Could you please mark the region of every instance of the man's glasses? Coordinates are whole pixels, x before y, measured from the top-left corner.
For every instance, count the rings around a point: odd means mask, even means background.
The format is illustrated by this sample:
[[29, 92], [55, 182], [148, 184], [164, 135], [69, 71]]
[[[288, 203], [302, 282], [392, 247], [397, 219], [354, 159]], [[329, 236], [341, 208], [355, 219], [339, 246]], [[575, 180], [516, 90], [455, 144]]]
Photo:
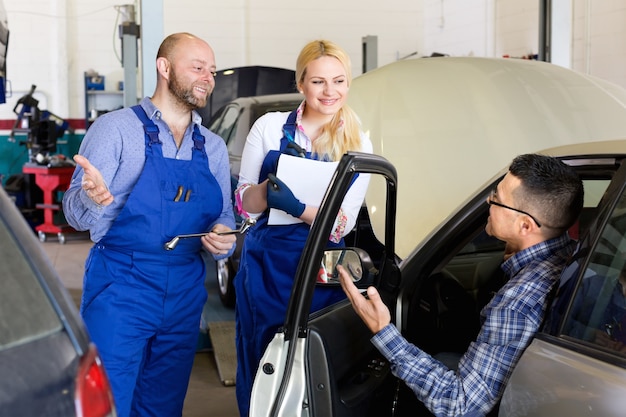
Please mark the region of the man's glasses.
[[496, 191], [492, 190], [490, 193], [489, 197], [487, 199], [487, 204], [492, 205], [508, 209], [528, 216], [536, 223], [538, 227], [541, 227], [541, 223], [532, 215], [529, 213], [525, 211], [521, 210], [505, 205], [493, 200], [496, 196]]

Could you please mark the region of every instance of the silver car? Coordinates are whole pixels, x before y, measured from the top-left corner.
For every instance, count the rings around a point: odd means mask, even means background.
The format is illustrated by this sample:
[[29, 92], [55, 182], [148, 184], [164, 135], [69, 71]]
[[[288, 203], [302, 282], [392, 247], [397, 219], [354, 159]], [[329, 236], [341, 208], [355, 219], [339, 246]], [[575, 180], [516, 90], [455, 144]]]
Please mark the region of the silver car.
[[[586, 415], [608, 417], [623, 416], [626, 409], [626, 352], [619, 343], [622, 323], [619, 312], [619, 274], [626, 265], [626, 150], [626, 91], [617, 86], [546, 63], [495, 59], [434, 58], [392, 64], [355, 79], [349, 98], [371, 136], [377, 155], [347, 154], [341, 162], [313, 226], [298, 267], [285, 321], [268, 347], [256, 374], [250, 416], [427, 416], [431, 415], [403, 383], [391, 374], [388, 364], [369, 341], [371, 334], [346, 300], [309, 316], [310, 301], [317, 285], [339, 285], [330, 278], [327, 284], [315, 284], [321, 269], [332, 272], [335, 262], [346, 262], [359, 286], [375, 285], [392, 312], [394, 323], [408, 340], [431, 354], [439, 352], [464, 352], [479, 330], [479, 312], [503, 283], [499, 268], [504, 252], [503, 243], [483, 233], [489, 210], [485, 200], [517, 153], [540, 152], [558, 157], [575, 168], [583, 180], [586, 194], [583, 214], [569, 233], [580, 242], [578, 251], [565, 271], [544, 325], [516, 367], [499, 406], [491, 415], [510, 416]], [[350, 239], [351, 249], [325, 252], [326, 239], [341, 201], [355, 172], [373, 173], [364, 212]]]
[[[220, 136], [225, 140], [229, 154], [232, 189], [236, 187], [240, 169], [241, 157], [247, 136], [254, 122], [265, 113], [275, 111], [288, 111], [296, 109], [303, 99], [303, 95], [296, 93], [286, 93], [284, 94], [276, 94], [236, 98], [219, 109], [215, 114], [206, 124], [207, 128]], [[233, 284], [233, 279], [239, 266], [239, 261], [244, 235], [239, 233], [235, 253], [230, 257], [216, 262], [216, 273], [221, 302], [228, 307], [233, 307], [235, 303], [235, 294]], [[236, 215], [236, 221], [240, 227], [242, 219]]]

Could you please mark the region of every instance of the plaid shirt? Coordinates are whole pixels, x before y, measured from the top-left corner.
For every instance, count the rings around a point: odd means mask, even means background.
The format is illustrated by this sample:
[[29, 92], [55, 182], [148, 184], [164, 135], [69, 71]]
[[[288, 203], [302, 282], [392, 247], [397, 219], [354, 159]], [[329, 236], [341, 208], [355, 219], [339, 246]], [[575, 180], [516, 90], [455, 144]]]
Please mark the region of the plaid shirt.
[[504, 262], [501, 267], [508, 278], [507, 282], [481, 312], [482, 327], [475, 342], [472, 342], [460, 361], [458, 371], [451, 370], [403, 338], [397, 328], [391, 324], [387, 326], [372, 338], [373, 343], [389, 361], [394, 375], [406, 382], [420, 400], [437, 416], [484, 415], [492, 409], [500, 398], [515, 365], [541, 325], [548, 303], [547, 297], [571, 254], [575, 245], [565, 233], [560, 237], [540, 243], [517, 253]]

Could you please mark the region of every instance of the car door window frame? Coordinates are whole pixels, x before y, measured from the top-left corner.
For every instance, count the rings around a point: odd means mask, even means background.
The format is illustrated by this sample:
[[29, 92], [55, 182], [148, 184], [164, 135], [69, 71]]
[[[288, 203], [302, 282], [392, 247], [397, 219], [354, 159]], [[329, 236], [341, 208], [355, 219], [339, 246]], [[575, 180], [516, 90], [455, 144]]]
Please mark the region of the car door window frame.
[[[615, 159], [611, 168], [607, 166], [606, 178], [610, 178], [610, 182], [599, 203], [594, 217], [586, 234], [581, 239], [571, 261], [562, 273], [559, 284], [555, 291], [554, 300], [547, 314], [543, 327], [536, 337], [541, 340], [578, 352], [583, 353], [587, 356], [622, 366], [626, 363], [626, 358], [620, 358], [613, 353], [577, 336], [571, 328], [573, 317], [576, 313], [576, 294], [583, 289], [583, 283], [589, 272], [593, 271], [592, 258], [599, 245], [606, 226], [610, 221], [622, 197], [626, 195], [626, 164], [622, 164], [622, 159]], [[584, 171], [581, 175], [585, 175]]]

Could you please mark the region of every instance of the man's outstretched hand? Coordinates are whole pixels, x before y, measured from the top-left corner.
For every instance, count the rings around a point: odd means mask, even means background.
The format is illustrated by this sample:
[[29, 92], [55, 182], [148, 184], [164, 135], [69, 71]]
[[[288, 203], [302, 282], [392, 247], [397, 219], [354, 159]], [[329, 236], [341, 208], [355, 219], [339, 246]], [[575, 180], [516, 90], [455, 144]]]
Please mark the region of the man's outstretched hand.
[[338, 265], [337, 268], [340, 274], [340, 282], [343, 289], [357, 314], [358, 314], [370, 330], [375, 334], [377, 333], [390, 323], [391, 319], [390, 311], [383, 302], [376, 288], [372, 286], [368, 287], [367, 292], [368, 298], [364, 297], [353, 282], [351, 276], [342, 266]]
[[87, 196], [98, 205], [106, 206], [111, 204], [114, 200], [113, 196], [110, 192], [99, 170], [92, 165], [87, 158], [80, 155], [75, 155], [73, 159], [84, 171], [81, 185]]

